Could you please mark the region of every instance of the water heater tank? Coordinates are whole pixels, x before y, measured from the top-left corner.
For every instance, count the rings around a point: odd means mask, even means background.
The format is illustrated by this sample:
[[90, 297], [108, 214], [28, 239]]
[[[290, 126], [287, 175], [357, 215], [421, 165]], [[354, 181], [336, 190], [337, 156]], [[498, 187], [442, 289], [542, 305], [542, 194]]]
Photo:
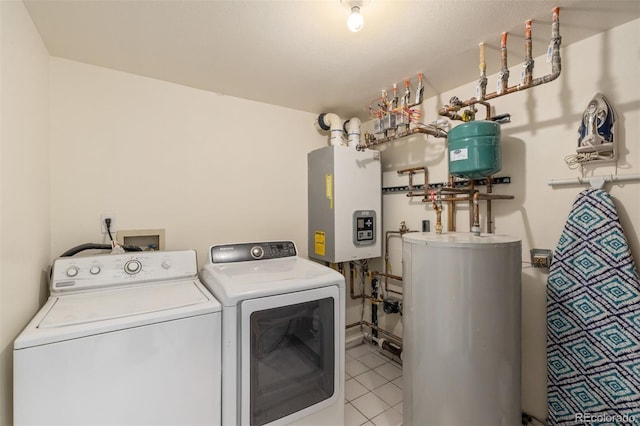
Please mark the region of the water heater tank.
[[521, 393], [520, 369], [521, 279], [521, 242], [517, 238], [489, 234], [480, 236], [458, 233], [436, 235], [428, 233], [411, 233], [403, 235], [403, 275], [404, 279], [403, 326], [403, 394], [404, 425], [521, 425], [520, 397]]

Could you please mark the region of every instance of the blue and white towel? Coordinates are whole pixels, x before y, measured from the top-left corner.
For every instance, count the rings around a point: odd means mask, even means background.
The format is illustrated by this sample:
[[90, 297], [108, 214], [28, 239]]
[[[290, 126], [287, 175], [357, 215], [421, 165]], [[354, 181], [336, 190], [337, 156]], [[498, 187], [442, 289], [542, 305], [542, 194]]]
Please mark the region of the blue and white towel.
[[614, 205], [608, 192], [597, 189], [588, 189], [578, 195], [558, 243], [549, 274], [547, 289], [547, 348], [549, 425], [625, 425], [640, 424], [640, 280]]

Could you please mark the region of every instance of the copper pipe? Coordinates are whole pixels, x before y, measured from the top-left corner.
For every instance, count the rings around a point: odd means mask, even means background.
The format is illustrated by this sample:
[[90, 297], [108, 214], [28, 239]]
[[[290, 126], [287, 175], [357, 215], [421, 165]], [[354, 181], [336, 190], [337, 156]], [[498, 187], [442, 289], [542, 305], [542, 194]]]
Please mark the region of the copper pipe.
[[409, 174], [409, 185], [408, 183], [409, 190], [407, 195], [410, 196], [411, 196], [413, 188], [413, 172], [412, 170]]
[[355, 300], [358, 299], [364, 299], [368, 300], [372, 302], [377, 302], [379, 301], [371, 296], [370, 296], [363, 293], [356, 295], [355, 293], [354, 286], [355, 276], [353, 266], [353, 265], [350, 261], [349, 266], [349, 282], [350, 294], [350, 298]]
[[401, 276], [390, 274], [382, 272], [379, 272], [375, 271], [377, 272], [372, 272], [372, 275], [375, 276], [379, 276], [389, 278], [393, 280], [399, 281], [401, 282], [403, 281], [403, 277]]
[[407, 79], [404, 80], [405, 89], [405, 93], [404, 93], [402, 105], [408, 107], [410, 103], [410, 93], [409, 80]]
[[[474, 228], [479, 228], [479, 206], [476, 201], [482, 199], [487, 201], [487, 233], [493, 233], [493, 228], [492, 205], [491, 200], [504, 199], [513, 199], [515, 196], [492, 194], [493, 176], [486, 177], [487, 193], [484, 194], [476, 191], [473, 196], [465, 197], [449, 197], [443, 198], [443, 201], [455, 202], [469, 200], [470, 226], [472, 233]], [[475, 183], [472, 179], [469, 185], [469, 189], [473, 190]]]
[[[487, 224], [486, 227], [489, 234], [493, 233], [493, 229], [492, 208], [492, 202], [490, 198], [486, 200], [486, 206], [487, 216], [486, 220]], [[487, 194], [492, 194], [492, 176], [488, 176], [486, 185], [487, 189]]]
[[[513, 199], [516, 197], [512, 195], [494, 194], [478, 193], [478, 200], [500, 200]], [[465, 196], [463, 197], [443, 197], [441, 201], [469, 201], [469, 200], [473, 201], [473, 196]]]
[[471, 229], [471, 231], [474, 235], [478, 236], [480, 235], [479, 216], [479, 192], [475, 192], [473, 196], [473, 210], [474, 220], [473, 225]]
[[[425, 165], [424, 167], [417, 167], [405, 169], [397, 171], [398, 174], [401, 175], [405, 173], [409, 173], [409, 190], [406, 197], [422, 196], [426, 199], [428, 196], [428, 169]], [[418, 171], [424, 171], [424, 175], [423, 194], [413, 194], [413, 175]]]
[[484, 100], [486, 93], [487, 80], [486, 71], [485, 48], [485, 42], [479, 44], [480, 63], [479, 66], [480, 72], [480, 76], [478, 84], [479, 99], [480, 101]]
[[[469, 203], [469, 222], [471, 231], [476, 235], [480, 235], [479, 206], [479, 200], [487, 200], [487, 233], [493, 233], [493, 226], [492, 207], [491, 200], [508, 199], [514, 199], [514, 195], [492, 194], [493, 182], [493, 177], [489, 175], [486, 179], [487, 193], [481, 193], [475, 189], [475, 180], [468, 180], [468, 186], [463, 188], [452, 187], [455, 185], [455, 178], [450, 175], [446, 186], [438, 188], [437, 190], [431, 191], [430, 200], [436, 213], [436, 234], [442, 234], [442, 222], [441, 218], [442, 208], [442, 202], [447, 202], [449, 206], [449, 226], [448, 231], [455, 232], [455, 215], [452, 216], [451, 211], [455, 211], [455, 203], [466, 201]], [[443, 197], [442, 194], [450, 195]]]
[[531, 87], [547, 83], [556, 79], [561, 74], [561, 60], [560, 53], [561, 37], [559, 31], [559, 13], [560, 7], [553, 8], [552, 27], [552, 73], [548, 75], [534, 79], [529, 87]]
[[561, 74], [561, 61], [559, 49], [561, 42], [561, 37], [559, 33], [559, 7], [553, 8], [552, 36], [551, 40], [552, 48], [552, 72], [545, 76], [532, 80], [531, 84], [527, 86], [523, 85], [510, 86], [505, 93], [500, 94], [496, 92], [487, 95], [485, 99], [490, 99], [521, 90], [528, 89], [528, 88], [547, 83], [556, 79]]
[[534, 62], [532, 55], [532, 30], [531, 32], [532, 21], [528, 20], [525, 24], [525, 55], [524, 74], [524, 78], [522, 84], [526, 86], [530, 86], [532, 82], [533, 78], [533, 74]]
[[491, 105], [484, 100], [479, 100], [474, 97], [466, 101], [458, 103], [455, 105], [449, 106], [445, 106], [439, 110], [439, 115], [448, 117], [453, 120], [461, 121], [465, 121], [463, 116], [456, 113], [456, 112], [465, 107], [472, 106], [476, 104], [482, 104], [486, 109], [486, 114], [485, 119], [488, 120], [491, 118]]
[[448, 232], [455, 232], [455, 203], [453, 202], [449, 202], [448, 215], [448, 221], [447, 228]]
[[345, 327], [346, 329], [353, 328], [353, 327], [361, 325], [361, 322], [359, 321], [357, 322], [351, 323], [346, 325]]
[[[456, 202], [449, 202], [449, 220], [447, 224], [447, 230], [450, 232], [456, 232]], [[460, 188], [454, 188], [456, 183], [456, 179], [452, 176], [454, 175], [449, 175], [448, 184], [448, 188], [443, 188], [444, 192], [451, 193], [458, 193]], [[442, 198], [442, 191], [441, 189], [440, 194]]]
[[401, 296], [403, 295], [403, 293], [395, 290], [389, 289], [386, 290], [387, 293], [391, 293]]
[[442, 187], [437, 189], [443, 194], [467, 194], [471, 191], [467, 188], [453, 187]]
[[360, 321], [358, 322], [351, 323], [345, 326], [345, 329], [354, 328], [352, 327], [360, 326], [364, 325], [385, 335], [391, 338], [396, 341], [396, 343], [402, 344], [402, 338], [367, 321]]
[[[444, 116], [452, 120], [459, 121], [463, 121], [463, 117], [455, 112], [459, 110], [458, 108], [446, 106], [439, 110], [439, 115]], [[454, 109], [452, 111], [448, 111], [449, 107], [450, 108]]]
[[397, 279], [402, 280], [402, 277], [393, 276], [388, 273], [388, 268], [390, 256], [389, 255], [389, 241], [392, 234], [396, 234], [400, 236], [406, 233], [411, 232], [406, 226], [405, 222], [403, 220], [398, 231], [386, 231], [385, 236], [385, 243], [384, 264], [383, 268], [384, 272], [380, 275], [384, 277], [383, 286], [383, 291], [387, 292], [388, 282], [388, 278]]
[[508, 33], [503, 31], [501, 38], [501, 70], [499, 74], [500, 82], [501, 82], [498, 94], [502, 94], [502, 93], [507, 91], [508, 87], [509, 69], [507, 63], [507, 39]]
[[365, 294], [364, 293], [356, 295], [355, 293], [354, 286], [355, 275], [352, 263], [349, 263], [349, 278], [350, 298], [353, 299], [361, 299], [365, 298]]
[[402, 230], [398, 231], [385, 231], [385, 241], [384, 260], [384, 264], [383, 269], [384, 271], [382, 275], [384, 277], [383, 284], [383, 291], [386, 291], [387, 287], [388, 272], [388, 268], [390, 260], [389, 251], [389, 240], [391, 234], [395, 234], [402, 235]]
[[[447, 204], [449, 204], [448, 215], [448, 226], [447, 228], [449, 232], [455, 232], [455, 202], [451, 201]], [[448, 184], [452, 189], [455, 184], [454, 177], [450, 175], [448, 180]]]
[[[561, 37], [559, 31], [559, 7], [553, 8], [552, 35], [551, 41], [552, 49], [552, 72], [542, 77], [533, 79], [529, 85], [521, 84], [506, 88], [506, 90], [496, 91], [485, 95], [483, 100], [489, 100], [540, 85], [548, 83], [558, 78], [561, 72], [561, 60], [560, 53]], [[479, 103], [480, 100], [474, 97], [464, 102], [461, 102], [451, 106], [445, 106], [439, 110], [439, 115], [458, 120], [459, 118], [453, 118], [453, 116], [461, 117], [454, 113], [463, 108]]]
[[398, 92], [397, 85], [395, 82], [392, 87], [393, 87], [393, 94], [391, 103], [391, 107], [392, 109], [396, 109], [398, 106]]
[[412, 130], [400, 133], [371, 141], [365, 141], [364, 145], [359, 145], [355, 148], [358, 150], [362, 150], [385, 143], [403, 138], [409, 136], [417, 134], [425, 134], [433, 136], [437, 138], [447, 138], [447, 133], [441, 129], [433, 127], [417, 127]]
[[[473, 209], [473, 202], [471, 194], [469, 197], [469, 228], [470, 230], [473, 226], [473, 213], [472, 215]], [[474, 192], [470, 192], [470, 194], [475, 193], [475, 181], [471, 180], [468, 188]]]
[[364, 325], [368, 326], [370, 328], [374, 329], [383, 334], [395, 340], [399, 343], [402, 344], [402, 338], [388, 331], [381, 328], [380, 327], [366, 321], [363, 321]]
[[437, 199], [432, 191], [431, 197], [432, 205], [436, 213], [436, 224], [435, 228], [436, 230], [436, 234], [442, 234], [442, 219], [441, 215], [442, 211], [441, 200], [440, 192], [437, 193]]
[[418, 86], [416, 92], [416, 96], [415, 101], [414, 103], [409, 105], [410, 108], [413, 107], [420, 105], [423, 101], [424, 86], [423, 81], [423, 73], [418, 73]]

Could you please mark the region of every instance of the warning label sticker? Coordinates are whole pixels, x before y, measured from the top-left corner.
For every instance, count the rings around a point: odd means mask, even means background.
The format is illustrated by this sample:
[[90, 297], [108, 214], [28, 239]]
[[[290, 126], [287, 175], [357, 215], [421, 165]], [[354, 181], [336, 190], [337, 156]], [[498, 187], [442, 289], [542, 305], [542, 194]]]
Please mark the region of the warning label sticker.
[[468, 150], [469, 149], [466, 148], [462, 149], [457, 149], [450, 152], [450, 161], [454, 161], [467, 160], [468, 158]]
[[325, 232], [317, 231], [315, 233], [315, 245], [314, 243], [315, 248], [314, 250], [316, 255], [321, 256], [325, 256], [325, 241], [326, 239]]

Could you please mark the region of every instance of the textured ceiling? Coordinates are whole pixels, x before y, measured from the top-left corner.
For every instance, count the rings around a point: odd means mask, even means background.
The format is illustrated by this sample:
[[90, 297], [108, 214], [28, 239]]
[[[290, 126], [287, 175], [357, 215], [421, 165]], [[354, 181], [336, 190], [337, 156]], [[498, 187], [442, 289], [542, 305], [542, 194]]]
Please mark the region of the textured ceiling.
[[[339, 0], [294, 1], [106, 0], [23, 0], [51, 55], [173, 82], [218, 93], [310, 112], [334, 112], [344, 117], [366, 117], [368, 103], [395, 82], [400, 86], [409, 77], [414, 91], [418, 72], [424, 72], [427, 97], [478, 79], [478, 42], [487, 42], [487, 74], [498, 73], [500, 33], [509, 31], [508, 48], [512, 79], [519, 79], [519, 73], [512, 70], [524, 61], [524, 21], [533, 19], [533, 57], [544, 53], [550, 41], [552, 8], [560, 5], [560, 32], [564, 46], [637, 18], [640, 14], [640, 0], [427, 0], [417, 1], [365, 0], [362, 10], [366, 26], [358, 33], [352, 33], [345, 27], [349, 8]], [[535, 64], [534, 77], [550, 73], [548, 64]]]

